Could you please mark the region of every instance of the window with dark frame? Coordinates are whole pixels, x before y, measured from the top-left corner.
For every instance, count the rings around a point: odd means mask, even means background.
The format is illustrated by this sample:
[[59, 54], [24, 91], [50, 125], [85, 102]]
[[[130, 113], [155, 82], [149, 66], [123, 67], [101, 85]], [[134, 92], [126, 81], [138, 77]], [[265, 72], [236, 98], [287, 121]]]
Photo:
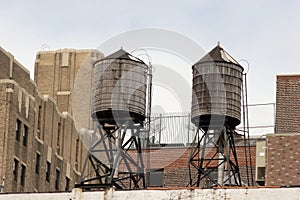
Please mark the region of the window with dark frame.
[[21, 122], [18, 118], [16, 121], [16, 135], [15, 139], [18, 141], [20, 141], [20, 136], [21, 126]]
[[37, 130], [37, 136], [39, 139], [43, 139], [41, 137], [41, 118], [42, 110], [42, 106], [40, 105], [38, 109], [38, 115]]
[[13, 168], [13, 176], [15, 181], [17, 181], [18, 177], [18, 169], [19, 161], [16, 159], [14, 159]]
[[26, 174], [26, 166], [22, 164], [21, 167], [21, 185], [24, 186], [25, 186]]
[[57, 154], [60, 155], [61, 153], [60, 149], [61, 151], [60, 147], [61, 135], [61, 123], [58, 123], [58, 128], [57, 135], [58, 133], [57, 138]]
[[23, 132], [23, 146], [27, 147], [28, 140], [28, 136], [29, 130], [28, 125], [27, 127], [24, 123]]
[[70, 180], [67, 176], [66, 178], [65, 191], [69, 191], [70, 189]]
[[35, 170], [36, 174], [39, 174], [40, 169], [40, 165], [41, 155], [38, 153], [36, 153], [36, 161]]
[[265, 167], [257, 167], [257, 180], [264, 180], [265, 178]]
[[55, 180], [55, 189], [58, 190], [59, 190], [60, 176], [60, 170], [58, 169], [56, 169]]
[[50, 182], [50, 178], [51, 168], [51, 163], [47, 161], [46, 166], [46, 181], [49, 182]]
[[75, 150], [75, 169], [78, 170], [78, 164], [79, 150], [79, 138], [76, 139]]

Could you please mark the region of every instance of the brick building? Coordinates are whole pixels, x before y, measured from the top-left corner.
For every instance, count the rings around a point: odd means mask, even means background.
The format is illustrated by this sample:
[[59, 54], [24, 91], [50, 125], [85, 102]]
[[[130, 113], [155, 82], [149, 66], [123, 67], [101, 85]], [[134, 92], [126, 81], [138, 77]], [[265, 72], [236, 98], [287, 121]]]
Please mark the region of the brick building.
[[277, 78], [276, 102], [276, 114], [275, 129], [275, 133], [300, 133], [300, 105], [299, 107], [300, 100], [300, 75], [278, 75]]
[[63, 50], [52, 52], [39, 52], [37, 55], [35, 75], [36, 75], [36, 83], [31, 80], [29, 71], [16, 61], [10, 53], [0, 48], [0, 141], [0, 183], [2, 192], [32, 192], [61, 191], [70, 190], [79, 178], [84, 159], [86, 154], [86, 150], [80, 140], [79, 135], [75, 128], [70, 107], [70, 97], [76, 72], [85, 58], [93, 56], [97, 58], [103, 56], [98, 51], [92, 50], [85, 50], [81, 51], [71, 50]]
[[[150, 182], [150, 186], [171, 187], [186, 187], [189, 182], [189, 177], [188, 162], [191, 151], [191, 147], [172, 147], [172, 145], [168, 145], [167, 147], [161, 148], [151, 148], [150, 167], [152, 173], [150, 177]], [[236, 148], [237, 154], [241, 175], [242, 182], [247, 185], [247, 178], [246, 169], [247, 167], [245, 153], [245, 149], [243, 145], [237, 145]], [[256, 156], [255, 152], [256, 148], [255, 145], [250, 147], [252, 163], [253, 173], [253, 177], [255, 174], [255, 164]], [[208, 166], [211, 167], [216, 167], [217, 163], [213, 163]], [[209, 154], [213, 154], [216, 150], [212, 148]], [[210, 183], [204, 183], [203, 187], [207, 187]], [[249, 172], [250, 170], [250, 166], [248, 162]], [[249, 179], [251, 179], [251, 175], [249, 173]], [[151, 180], [152, 176], [154, 180]]]
[[299, 146], [300, 137], [300, 75], [278, 75], [277, 78], [276, 107], [276, 111], [275, 134], [267, 136], [266, 143], [267, 154], [266, 159], [266, 180], [265, 184], [269, 186], [300, 186], [300, 144]]
[[299, 143], [300, 139], [300, 133], [286, 134], [282, 134], [276, 133], [268, 136], [266, 141], [267, 149], [266, 172], [266, 180], [265, 185], [270, 186], [300, 186], [300, 147]]
[[[72, 94], [74, 85], [76, 78], [81, 78], [76, 76], [78, 71], [83, 68], [92, 72], [92, 67], [91, 66], [93, 62], [101, 58], [103, 58], [103, 54], [96, 50], [85, 50], [65, 49], [54, 51], [41, 51], [37, 53], [35, 63], [35, 72], [34, 76], [36, 87], [40, 94], [45, 94], [51, 96], [56, 102], [58, 108], [60, 112], [65, 112], [72, 113]], [[90, 77], [84, 77], [89, 80], [85, 80], [81, 84], [89, 85], [90, 83]], [[87, 91], [82, 91], [87, 94]], [[84, 73], [80, 73], [81, 75]]]

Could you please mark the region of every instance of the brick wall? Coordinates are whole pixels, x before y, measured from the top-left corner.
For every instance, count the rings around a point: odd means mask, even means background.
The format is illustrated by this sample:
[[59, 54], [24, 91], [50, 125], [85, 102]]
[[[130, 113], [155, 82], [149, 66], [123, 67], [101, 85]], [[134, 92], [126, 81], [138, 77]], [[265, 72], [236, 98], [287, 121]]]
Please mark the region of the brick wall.
[[[182, 147], [180, 148], [163, 148], [151, 149], [150, 165], [150, 169], [163, 169], [163, 187], [185, 187], [189, 183], [189, 179], [188, 162], [191, 150], [191, 148]], [[244, 149], [245, 148], [241, 146], [237, 146], [236, 148], [239, 165], [241, 172], [241, 178], [243, 182], [247, 184], [246, 163], [246, 159]], [[251, 146], [250, 151], [251, 149], [251, 155], [253, 171], [253, 178], [255, 181], [255, 170], [256, 150], [256, 146]], [[211, 150], [210, 154], [214, 153]], [[146, 159], [145, 155], [143, 159]], [[249, 175], [251, 179], [251, 175], [249, 174]], [[249, 157], [248, 160], [249, 163]]]
[[[0, 48], [0, 114], [0, 185], [4, 186], [4, 192], [30, 192], [63, 191], [65, 190], [66, 178], [70, 179], [70, 190], [78, 180], [83, 163], [86, 150], [80, 141], [77, 149], [75, 143], [79, 136], [76, 131], [72, 117], [66, 113], [64, 114], [57, 109], [57, 102], [49, 96], [44, 96], [37, 92], [34, 82], [30, 78], [29, 71], [16, 61], [11, 54]], [[46, 162], [51, 162], [50, 181], [46, 181]], [[16, 125], [17, 119], [20, 120], [20, 136], [18, 140], [16, 138]], [[14, 166], [14, 160], [18, 161], [17, 178], [15, 181], [13, 172]], [[55, 188], [55, 182], [56, 170], [60, 170], [60, 178], [58, 182], [58, 188]], [[21, 184], [22, 164], [26, 169], [24, 185]], [[40, 159], [39, 172], [36, 174], [37, 153], [41, 155]], [[27, 142], [24, 146], [25, 137], [25, 131], [28, 126]], [[78, 158], [75, 158], [77, 150]]]
[[300, 108], [299, 104], [300, 100], [300, 75], [278, 75], [277, 78], [276, 103], [276, 111], [275, 134], [267, 136], [266, 145], [267, 145], [266, 168], [266, 172], [265, 185], [270, 186], [300, 186], [300, 157], [299, 153], [300, 147], [299, 148], [300, 134]]
[[5, 174], [6, 172], [6, 161], [7, 157], [6, 150], [7, 146], [5, 145], [7, 140], [7, 134], [8, 136], [7, 130], [8, 124], [7, 126], [8, 120], [6, 120], [7, 116], [7, 112], [9, 103], [9, 97], [7, 92], [6, 91], [6, 84], [0, 84], [0, 179], [0, 185], [3, 185], [2, 178]]
[[300, 140], [300, 134], [276, 134], [274, 135], [268, 135], [266, 142], [267, 144], [267, 150], [266, 173], [266, 182], [265, 182], [267, 186], [300, 186], [300, 148], [299, 144]]
[[[74, 84], [78, 70], [83, 66], [87, 66], [91, 68], [93, 62], [101, 58], [103, 58], [103, 54], [96, 50], [85, 50], [65, 49], [54, 51], [42, 51], [38, 52], [36, 56], [35, 67], [35, 82], [37, 86], [38, 91], [42, 94], [46, 94], [52, 97], [56, 101], [58, 109], [62, 112], [67, 111], [71, 114], [72, 108], [71, 98]], [[85, 84], [90, 84], [90, 80], [86, 80]]]
[[300, 108], [299, 104], [300, 100], [300, 75], [278, 75], [277, 78], [276, 102], [276, 114], [275, 129], [275, 133], [300, 133]]
[[0, 67], [1, 65], [0, 70], [0, 79], [8, 79], [10, 76], [10, 69], [11, 61], [10, 63], [12, 55], [0, 47]]

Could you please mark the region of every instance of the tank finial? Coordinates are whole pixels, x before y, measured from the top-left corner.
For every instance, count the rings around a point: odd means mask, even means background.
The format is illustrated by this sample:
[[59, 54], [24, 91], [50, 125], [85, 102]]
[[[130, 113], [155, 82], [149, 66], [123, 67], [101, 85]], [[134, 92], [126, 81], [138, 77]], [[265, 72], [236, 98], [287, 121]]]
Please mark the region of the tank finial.
[[123, 50], [123, 46], [121, 46], [122, 51]]
[[220, 48], [220, 41], [218, 41], [217, 44]]

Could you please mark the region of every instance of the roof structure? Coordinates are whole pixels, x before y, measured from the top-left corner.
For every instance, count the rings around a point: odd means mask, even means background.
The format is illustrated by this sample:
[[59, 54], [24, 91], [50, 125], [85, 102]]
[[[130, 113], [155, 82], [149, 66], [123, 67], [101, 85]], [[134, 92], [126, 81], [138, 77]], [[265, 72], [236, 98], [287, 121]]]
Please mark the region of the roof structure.
[[121, 48], [121, 49], [109, 55], [102, 59], [100, 60], [115, 59], [123, 59], [130, 60], [142, 63], [144, 64], [144, 62], [140, 59], [130, 54]]
[[208, 53], [195, 64], [195, 65], [200, 63], [209, 62], [226, 62], [238, 65], [240, 66], [240, 64], [231, 56], [219, 45], [219, 42], [218, 45]]

